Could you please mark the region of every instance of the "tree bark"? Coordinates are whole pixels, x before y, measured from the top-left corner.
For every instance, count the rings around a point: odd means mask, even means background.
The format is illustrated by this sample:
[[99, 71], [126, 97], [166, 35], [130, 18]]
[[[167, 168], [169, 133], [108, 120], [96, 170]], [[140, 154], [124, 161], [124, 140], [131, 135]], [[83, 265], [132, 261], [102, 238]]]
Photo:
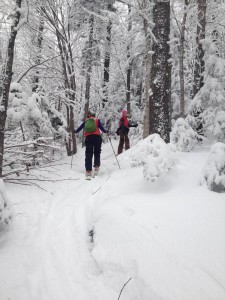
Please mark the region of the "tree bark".
[[22, 0], [16, 0], [16, 5], [17, 9], [15, 10], [12, 22], [11, 30], [8, 44], [7, 53], [6, 57], [7, 57], [5, 64], [3, 67], [2, 77], [2, 87], [1, 91], [0, 98], [2, 98], [1, 104], [0, 115], [0, 177], [2, 177], [3, 173], [2, 167], [3, 167], [4, 146], [5, 134], [5, 128], [7, 113], [8, 103], [9, 91], [13, 73], [12, 72], [14, 56], [14, 50], [17, 33], [17, 29], [16, 28], [19, 23], [21, 16], [21, 11], [20, 9]]
[[[69, 101], [69, 103], [66, 108], [67, 118], [67, 123], [69, 135], [68, 140], [69, 141], [65, 140], [67, 155], [70, 156], [77, 153], [76, 137], [74, 131], [74, 110], [73, 112], [75, 100], [76, 84], [73, 63], [73, 58], [71, 46], [70, 41], [70, 32], [69, 23], [67, 26], [67, 30], [66, 30], [63, 17], [62, 18], [62, 22], [60, 23], [62, 27], [62, 31], [64, 35], [62, 36], [57, 29], [56, 30], [56, 34], [58, 45], [59, 50], [61, 58], [63, 72], [64, 80], [64, 84], [66, 92], [66, 96]], [[56, 28], [60, 27], [59, 24], [58, 18], [54, 12], [53, 14], [53, 20]], [[46, 13], [44, 9], [43, 8], [43, 12]], [[49, 20], [49, 15], [48, 18]]]
[[152, 54], [150, 54], [150, 52], [152, 49], [152, 45], [151, 38], [148, 32], [148, 26], [147, 21], [145, 18], [143, 22], [144, 22], [145, 40], [145, 52], [146, 50], [145, 57], [145, 68], [146, 72], [145, 81], [145, 110], [144, 114], [143, 131], [143, 138], [146, 138], [149, 134], [149, 97], [151, 97], [150, 92], [151, 94], [151, 72], [152, 58]]
[[[128, 63], [127, 76], [127, 80], [126, 95], [127, 111], [130, 116], [131, 112], [131, 80], [132, 68], [130, 58], [130, 52], [131, 46], [130, 39], [128, 40], [127, 51], [127, 59]], [[132, 27], [131, 12], [131, 5], [128, 4], [129, 21], [128, 22], [128, 36], [130, 32], [132, 28]]]
[[[37, 49], [37, 55], [35, 59], [35, 63], [37, 66], [40, 65], [41, 61], [42, 44], [43, 40], [44, 22], [44, 18], [40, 15], [39, 25], [37, 39], [36, 43]], [[39, 71], [37, 67], [36, 73], [33, 79], [33, 85], [32, 92], [36, 92], [39, 85]]]
[[89, 21], [90, 28], [89, 33], [89, 41], [88, 48], [87, 65], [86, 76], [85, 95], [85, 106], [84, 113], [84, 117], [85, 119], [88, 113], [90, 100], [91, 79], [92, 68], [93, 62], [93, 42], [94, 24], [94, 17], [95, 16], [91, 15]]
[[180, 64], [179, 68], [180, 86], [180, 117], [184, 118], [185, 116], [185, 104], [184, 93], [185, 95], [184, 86], [184, 50], [185, 32], [185, 26], [187, 17], [187, 13], [189, 2], [189, 0], [184, 0], [184, 10], [183, 19], [181, 24], [180, 41], [180, 49], [179, 60]]
[[[110, 58], [111, 39], [111, 35], [112, 23], [110, 19], [107, 26], [107, 30], [106, 43], [105, 49], [104, 68], [104, 77], [103, 90], [104, 96], [102, 106], [104, 110], [106, 104], [108, 101], [108, 92], [109, 76]], [[110, 4], [108, 4], [108, 10], [111, 11], [112, 11], [112, 5]]]
[[196, 43], [197, 45], [195, 62], [194, 75], [193, 97], [193, 99], [203, 85], [204, 84], [203, 79], [203, 74], [205, 67], [203, 58], [204, 56], [204, 49], [203, 51], [201, 40], [206, 38], [205, 37], [206, 19], [206, 6], [207, 8], [206, 0], [197, 0], [198, 9], [197, 28]]
[[72, 153], [75, 154], [77, 153], [77, 146], [75, 132], [74, 133], [75, 125], [74, 110], [75, 98], [76, 86], [75, 73], [73, 61], [73, 57], [71, 45], [70, 41], [71, 41], [70, 37], [70, 33], [69, 22], [68, 24], [68, 35], [69, 39], [68, 44], [69, 55], [70, 60], [68, 58], [68, 64], [69, 62], [70, 61], [71, 66], [70, 71], [73, 73], [70, 73], [70, 83], [71, 89], [70, 96], [71, 100], [70, 107], [70, 127], [72, 143]]
[[150, 134], [158, 133], [165, 142], [169, 142], [170, 127], [170, 123], [169, 106], [171, 89], [170, 82], [170, 73], [171, 69], [169, 63], [169, 45], [168, 45], [170, 30], [170, 1], [155, 0], [155, 5], [153, 11], [153, 21], [155, 25], [153, 32], [156, 39], [153, 45], [153, 49], [154, 53], [152, 59], [151, 86], [152, 84], [152, 97], [150, 97], [149, 105], [150, 115], [149, 130]]

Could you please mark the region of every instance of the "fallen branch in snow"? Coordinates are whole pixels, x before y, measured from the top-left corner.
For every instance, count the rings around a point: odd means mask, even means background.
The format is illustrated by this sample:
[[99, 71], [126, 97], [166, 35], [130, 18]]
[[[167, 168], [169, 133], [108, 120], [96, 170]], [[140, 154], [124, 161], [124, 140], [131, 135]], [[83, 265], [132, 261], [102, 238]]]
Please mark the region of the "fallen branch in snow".
[[[43, 170], [44, 167], [45, 168], [51, 168], [57, 170], [59, 169], [55, 168], [56, 166], [65, 165], [69, 165], [69, 163], [59, 163], [53, 164], [53, 162], [48, 163], [43, 165], [27, 165], [26, 163], [24, 168], [19, 168], [15, 169], [12, 167], [15, 162], [16, 164], [16, 161], [13, 162], [8, 163], [10, 164], [6, 164], [3, 166], [11, 166], [12, 170], [7, 172], [8, 173], [4, 173], [2, 177], [4, 177], [4, 178], [10, 175], [15, 174], [18, 176], [23, 175], [27, 175], [30, 170], [37, 170], [42, 169], [41, 171], [43, 172], [47, 172], [51, 173], [51, 171], [49, 170]], [[29, 174], [30, 176], [30, 173]]]
[[17, 184], [19, 184], [29, 186], [35, 186], [46, 192], [51, 193], [49, 194], [54, 195], [54, 193], [47, 190], [38, 185], [37, 183], [33, 182], [14, 182], [13, 179], [9, 180], [11, 179], [8, 179], [4, 180], [5, 181], [7, 180], [8, 183]]
[[17, 168], [19, 169], [14, 169], [11, 171], [3, 174], [2, 176], [3, 178], [10, 175], [15, 174], [18, 176], [19, 176], [19, 173], [26, 171], [26, 168], [20, 169], [22, 168]]
[[48, 148], [56, 149], [60, 149], [60, 147], [58, 146], [49, 145], [41, 143], [39, 143], [36, 141], [28, 141], [20, 144], [10, 145], [5, 147], [5, 149], [19, 147], [34, 145]]
[[128, 280], [123, 286], [120, 292], [118, 299], [119, 300], [124, 288], [125, 288], [125, 287], [132, 278], [132, 277], [128, 279]]
[[26, 182], [33, 181], [51, 182], [54, 183], [60, 181], [75, 180], [75, 181], [80, 179], [78, 178], [73, 178], [57, 179], [47, 179], [31, 178], [24, 179], [22, 178], [7, 178], [3, 181], [22, 181]]
[[54, 195], [54, 193], [47, 190], [40, 186], [37, 182], [50, 182], [55, 183], [61, 181], [69, 181], [73, 180], [74, 181], [79, 180], [79, 178], [67, 178], [59, 179], [37, 178], [5, 178], [4, 181], [13, 184], [18, 184], [28, 186], [35, 186], [41, 189], [42, 190], [47, 192], [51, 194], [52, 195]]

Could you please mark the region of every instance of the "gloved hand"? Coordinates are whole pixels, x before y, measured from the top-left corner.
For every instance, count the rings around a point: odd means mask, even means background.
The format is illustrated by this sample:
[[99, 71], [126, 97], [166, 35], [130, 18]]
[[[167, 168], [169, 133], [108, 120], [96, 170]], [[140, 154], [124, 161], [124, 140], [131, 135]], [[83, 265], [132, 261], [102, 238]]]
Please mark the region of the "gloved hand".
[[138, 125], [139, 124], [135, 124], [134, 127], [137, 127]]

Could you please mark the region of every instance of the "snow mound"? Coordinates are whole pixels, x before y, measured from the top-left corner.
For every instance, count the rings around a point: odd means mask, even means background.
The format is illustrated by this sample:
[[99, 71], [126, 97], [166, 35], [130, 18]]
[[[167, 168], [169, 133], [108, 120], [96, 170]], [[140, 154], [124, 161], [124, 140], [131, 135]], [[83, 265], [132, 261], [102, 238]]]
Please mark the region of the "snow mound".
[[176, 145], [177, 150], [181, 151], [188, 152], [193, 149], [193, 148], [198, 141], [198, 135], [191, 127], [183, 118], [178, 118], [176, 121], [172, 130], [170, 138], [171, 138], [171, 142]]
[[202, 172], [202, 178], [201, 182], [202, 184], [206, 184], [210, 190], [217, 192], [225, 192], [225, 144], [220, 142], [215, 144], [211, 147], [211, 149], [210, 154], [206, 164], [205, 165]]
[[21, 84], [20, 84], [16, 82], [12, 82], [10, 85], [10, 92], [17, 92], [22, 93], [22, 88]]
[[152, 182], [157, 182], [162, 176], [166, 174], [176, 166], [175, 147], [170, 144], [166, 144], [159, 134], [152, 134], [143, 140], [138, 143], [134, 148], [130, 156], [131, 160], [131, 166], [134, 167], [143, 166], [143, 175], [145, 180]]
[[6, 225], [9, 225], [12, 219], [12, 210], [8, 200], [6, 196], [4, 187], [4, 183], [2, 179], [0, 179], [0, 229]]
[[225, 141], [225, 111], [219, 111], [216, 115], [215, 121], [215, 125], [214, 130], [213, 132], [215, 137], [216, 137], [217, 141], [221, 142]]

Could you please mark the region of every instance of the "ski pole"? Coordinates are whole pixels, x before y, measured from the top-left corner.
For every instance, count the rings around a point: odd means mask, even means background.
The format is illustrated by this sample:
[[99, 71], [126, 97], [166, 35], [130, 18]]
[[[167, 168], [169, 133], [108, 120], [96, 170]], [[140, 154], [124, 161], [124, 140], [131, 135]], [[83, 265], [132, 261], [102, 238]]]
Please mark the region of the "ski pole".
[[119, 169], [121, 169], [116, 155], [111, 141], [111, 137], [110, 139], [108, 132], [107, 135], [109, 139], [113, 152], [116, 159], [117, 163], [119, 167]]

